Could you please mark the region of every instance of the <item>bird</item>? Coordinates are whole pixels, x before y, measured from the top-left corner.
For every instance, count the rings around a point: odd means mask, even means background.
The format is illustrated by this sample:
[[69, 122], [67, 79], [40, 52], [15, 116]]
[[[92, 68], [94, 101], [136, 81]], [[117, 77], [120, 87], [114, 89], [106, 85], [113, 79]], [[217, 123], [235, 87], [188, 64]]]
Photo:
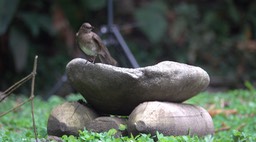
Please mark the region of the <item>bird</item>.
[[107, 48], [103, 43], [101, 39], [97, 34], [92, 31], [94, 28], [90, 23], [84, 22], [80, 27], [77, 33], [76, 34], [76, 40], [79, 47], [85, 54], [86, 55], [86, 59], [94, 63], [98, 55], [100, 60], [100, 61], [105, 64], [114, 65], [112, 66], [117, 66], [117, 62], [110, 54]]

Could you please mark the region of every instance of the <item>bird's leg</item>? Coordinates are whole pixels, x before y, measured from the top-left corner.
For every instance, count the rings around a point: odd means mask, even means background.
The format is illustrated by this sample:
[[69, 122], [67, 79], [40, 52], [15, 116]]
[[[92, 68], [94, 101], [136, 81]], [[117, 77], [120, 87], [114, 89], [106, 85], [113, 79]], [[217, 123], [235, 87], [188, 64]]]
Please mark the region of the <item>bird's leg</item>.
[[92, 63], [94, 64], [97, 56], [94, 56], [93, 58], [93, 62]]
[[90, 61], [86, 60], [86, 64]]

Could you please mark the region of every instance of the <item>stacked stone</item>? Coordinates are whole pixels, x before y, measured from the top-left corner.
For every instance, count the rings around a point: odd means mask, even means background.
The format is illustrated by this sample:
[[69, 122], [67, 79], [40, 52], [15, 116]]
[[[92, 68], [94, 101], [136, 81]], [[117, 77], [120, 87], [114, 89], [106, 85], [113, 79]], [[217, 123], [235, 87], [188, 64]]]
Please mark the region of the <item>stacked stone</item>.
[[[198, 67], [180, 63], [168, 61], [161, 62], [153, 66], [149, 66], [142, 68], [133, 69], [117, 67], [99, 63], [93, 64], [83, 59], [78, 58], [69, 62], [66, 68], [68, 78], [71, 84], [87, 101], [87, 105], [80, 102], [67, 102], [54, 108], [48, 120], [48, 134], [57, 136], [68, 135], [78, 135], [78, 130], [85, 129], [96, 132], [103, 132], [113, 128], [118, 130], [117, 136], [144, 133], [155, 135], [157, 131], [165, 135], [195, 135], [202, 136], [214, 133], [214, 128], [211, 116], [204, 108], [194, 105], [181, 103], [196, 95], [203, 90], [209, 85], [210, 78], [206, 71]], [[127, 130], [119, 130], [120, 124], [127, 125]], [[127, 119], [118, 116], [128, 116]]]

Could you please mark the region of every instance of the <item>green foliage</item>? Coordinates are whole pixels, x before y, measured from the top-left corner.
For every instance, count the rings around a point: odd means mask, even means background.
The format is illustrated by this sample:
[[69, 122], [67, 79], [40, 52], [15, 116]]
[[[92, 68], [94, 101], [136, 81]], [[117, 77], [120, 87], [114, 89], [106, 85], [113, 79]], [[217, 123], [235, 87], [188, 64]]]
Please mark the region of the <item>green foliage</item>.
[[256, 90], [255, 89], [253, 85], [253, 84], [248, 81], [246, 81], [245, 84], [244, 84], [246, 88], [252, 92]]
[[15, 66], [17, 71], [19, 72], [21, 71], [26, 67], [28, 55], [29, 41], [27, 35], [22, 32], [18, 29], [13, 27], [10, 32], [10, 38], [9, 43], [14, 59]]
[[188, 136], [177, 136], [179, 137], [171, 136], [164, 136], [164, 135], [157, 132], [157, 136], [158, 142], [185, 142], [183, 141], [188, 142], [193, 142], [198, 141], [198, 142], [200, 141], [211, 142], [212, 139], [208, 139], [209, 137], [212, 138], [212, 136], [206, 136], [204, 139], [200, 138], [197, 136], [192, 137]]
[[135, 14], [135, 19], [137, 20], [140, 27], [140, 28], [150, 40], [151, 42], [156, 43], [154, 42], [159, 42], [166, 32], [167, 28], [167, 22], [165, 16], [167, 9], [166, 5], [163, 2], [159, 1], [153, 1], [153, 2], [142, 7], [136, 10], [134, 14]]
[[83, 4], [85, 8], [89, 8], [91, 10], [99, 10], [103, 8], [106, 4], [106, 0], [85, 0], [87, 1], [82, 1]]
[[251, 142], [256, 141], [256, 136], [255, 138], [256, 135], [254, 134], [255, 135], [246, 134], [246, 133], [235, 130], [233, 130], [233, 135], [232, 136], [234, 141], [237, 142], [249, 142], [247, 141]]
[[[76, 2], [72, 1], [61, 1], [57, 2], [53, 1], [45, 1], [37, 0], [33, 1], [5, 0], [0, 0], [0, 36], [1, 40], [0, 55], [0, 72], [3, 76], [0, 80], [0, 90], [6, 89], [5, 87], [10, 85], [18, 79], [27, 74], [30, 70], [28, 63], [31, 63], [35, 55], [39, 55], [39, 64], [37, 80], [38, 79], [45, 83], [43, 85], [39, 84], [41, 86], [39, 91], [44, 94], [49, 91], [54, 84], [58, 79], [58, 77], [64, 74], [65, 67], [68, 61], [74, 56], [75, 44], [73, 39], [76, 31], [70, 26], [80, 26], [82, 22], [84, 22], [86, 16], [93, 11], [97, 11], [103, 9], [106, 5], [106, 0], [81, 0]], [[23, 88], [22, 93], [26, 93], [27, 88]], [[52, 68], [51, 72], [49, 72], [49, 68]]]
[[122, 124], [119, 125], [119, 130], [123, 131], [127, 129], [127, 126]]
[[[185, 102], [186, 103], [200, 105], [206, 109], [214, 107], [213, 109], [226, 111], [231, 110], [236, 110], [236, 113], [230, 114], [221, 113], [213, 115], [213, 120], [216, 132], [213, 136], [209, 135], [204, 137], [192, 136], [166, 136], [158, 132], [153, 136], [146, 134], [140, 134], [136, 136], [131, 135], [118, 138], [115, 137], [117, 130], [113, 129], [109, 130], [108, 132], [100, 133], [91, 132], [85, 129], [85, 130], [79, 132], [79, 137], [69, 136], [64, 135], [62, 138], [64, 141], [71, 142], [89, 141], [116, 142], [130, 141], [131, 142], [157, 141], [162, 142], [184, 142], [182, 141], [193, 142], [197, 141], [204, 142], [236, 141], [245, 142], [251, 142], [256, 141], [256, 134], [254, 133], [256, 130], [256, 123], [255, 116], [256, 104], [254, 100], [256, 100], [256, 89], [251, 89], [249, 90], [236, 90], [220, 93], [202, 93], [195, 97]], [[26, 105], [9, 114], [0, 118], [0, 141], [8, 141], [13, 142], [19, 140], [26, 141], [30, 141], [34, 139], [34, 134], [32, 128], [30, 109], [30, 104], [26, 104]], [[47, 139], [47, 131], [46, 133], [47, 120], [53, 107], [64, 102], [65, 100], [55, 96], [52, 96], [47, 103], [38, 98], [35, 98], [35, 116], [39, 138], [42, 139]], [[0, 112], [4, 112], [17, 104], [20, 100], [24, 100], [24, 97], [20, 97], [16, 99], [12, 97], [0, 104]], [[81, 99], [81, 95], [74, 95], [67, 98], [69, 100]], [[228, 126], [230, 129], [220, 131], [223, 125]], [[121, 125], [119, 129], [121, 130], [125, 130], [126, 126]]]
[[256, 104], [254, 100], [256, 99], [256, 91], [254, 90], [235, 90], [224, 93], [204, 93], [189, 100], [186, 102], [189, 103], [196, 104], [202, 106], [207, 109], [209, 107], [214, 105], [215, 109], [218, 110], [228, 111], [231, 110], [236, 110], [235, 114], [228, 114], [223, 113], [213, 116], [213, 120], [216, 131], [220, 129], [224, 126], [222, 125], [226, 125], [231, 128], [230, 129], [226, 131], [221, 131], [217, 132], [214, 136], [214, 141], [234, 141], [239, 137], [240, 141], [243, 137], [244, 138], [248, 141], [252, 141], [256, 139], [254, 132], [256, 129], [255, 125], [256, 121], [254, 118], [255, 114], [256, 106]]
[[18, 15], [19, 17], [24, 23], [30, 31], [31, 35], [34, 37], [40, 36], [39, 35], [39, 33], [43, 31], [48, 33], [50, 35], [54, 35], [55, 31], [55, 30], [52, 25], [52, 21], [50, 17], [49, 16], [45, 14], [37, 13], [24, 12]]
[[[114, 23], [117, 24], [136, 58], [141, 66], [147, 66], [165, 60], [171, 60], [201, 66], [212, 76], [227, 76], [233, 78], [237, 84], [246, 80], [250, 81], [255, 80], [256, 75], [251, 73], [256, 68], [254, 52], [256, 51], [255, 46], [256, 8], [256, 1], [230, 0], [206, 2], [190, 1], [171, 1], [167, 0], [153, 1], [139, 1], [133, 0], [127, 4], [130, 6], [125, 6], [128, 10], [124, 13], [119, 8], [120, 3], [114, 1]], [[0, 89], [3, 90], [7, 87], [30, 71], [28, 64], [32, 62], [35, 54], [39, 55], [39, 66], [45, 66], [39, 68], [38, 80], [43, 80], [44, 84], [39, 90], [43, 93], [48, 92], [53, 84], [64, 72], [66, 63], [72, 58], [80, 56], [75, 50], [74, 36], [81, 23], [87, 21], [91, 23], [96, 27], [96, 32], [103, 25], [107, 23], [106, 0], [85, 0], [71, 1], [67, 0], [57, 1], [44, 1], [38, 0], [30, 1], [8, 0], [0, 0], [0, 36], [1, 40], [0, 67], [0, 72], [3, 76], [0, 80]], [[133, 29], [123, 30], [123, 24], [132, 25]], [[53, 72], [48, 72], [50, 67]]]
[[[158, 60], [172, 60], [197, 65], [202, 67], [213, 76], [229, 76], [233, 78], [236, 75], [235, 82], [250, 80], [251, 81], [255, 80], [256, 76], [250, 73], [251, 69], [255, 69], [256, 67], [252, 62], [256, 59], [254, 55], [255, 49], [251, 47], [255, 45], [255, 34], [256, 18], [251, 15], [255, 12], [256, 3], [252, 1], [246, 1], [248, 2], [231, 0], [208, 2], [198, 2], [194, 1], [188, 2], [172, 2], [165, 0], [162, 1], [152, 1], [147, 3], [136, 9], [135, 13], [134, 13], [136, 21], [141, 25], [138, 26], [151, 43], [157, 42], [159, 44], [151, 44], [150, 49], [143, 50], [144, 53], [134, 50], [137, 57], [141, 64], [149, 65]], [[160, 7], [150, 6], [156, 3], [162, 3], [164, 6], [163, 10], [159, 12]], [[145, 44], [141, 44], [139, 48], [146, 46]], [[140, 58], [147, 59], [142, 61]], [[149, 54], [153, 52], [156, 54]]]
[[18, 6], [19, 2], [19, 0], [1, 0], [0, 3], [0, 36], [6, 32], [11, 22], [11, 21], [13, 18]]
[[[18, 142], [16, 141], [30, 142], [34, 137], [31, 114], [31, 107], [30, 103], [26, 103], [25, 105], [6, 115], [0, 118], [0, 142]], [[34, 99], [35, 109], [35, 119], [37, 127], [38, 135], [39, 139], [47, 137], [47, 129], [46, 131], [47, 121], [52, 108], [57, 105], [63, 102], [64, 102], [64, 100], [58, 97], [51, 97], [48, 102], [42, 101], [43, 100], [37, 97]], [[0, 103], [0, 113], [2, 113], [10, 109], [15, 106], [23, 100], [23, 101], [28, 98], [18, 96], [18, 99], [14, 99], [17, 97], [11, 97]]]
[[77, 138], [71, 135], [72, 136], [65, 136], [67, 135], [62, 136], [62, 139], [66, 142], [79, 142], [83, 141], [90, 142], [96, 142], [100, 141], [103, 142], [122, 142], [126, 141], [135, 142], [154, 142], [153, 137], [152, 139], [151, 135], [143, 134], [137, 135], [136, 137], [130, 136], [132, 137], [125, 137], [115, 138], [114, 136], [117, 131], [118, 130], [112, 129], [111, 128], [108, 132], [98, 133], [88, 131], [85, 129], [84, 131], [80, 131], [79, 133], [79, 137], [77, 137]]
[[[138, 23], [139, 29], [148, 38], [145, 39], [133, 29], [126, 33], [125, 38], [140, 64], [141, 65], [149, 65], [164, 60], [172, 60], [201, 66], [212, 76], [220, 75], [234, 78], [241, 82], [241, 80], [255, 80], [256, 75], [252, 73], [256, 68], [254, 52], [255, 43], [246, 41], [255, 41], [256, 13], [256, 1], [230, 0], [205, 2], [189, 1], [170, 1], [166, 0], [156, 1], [134, 1], [134, 9], [129, 15], [123, 15], [114, 10], [115, 16], [115, 23], [121, 27], [123, 23], [129, 24], [134, 22], [133, 20]], [[74, 56], [68, 58], [66, 41], [70, 41], [70, 39], [62, 38], [64, 34], [60, 32], [57, 34], [52, 20], [57, 15], [53, 12], [57, 6], [58, 12], [63, 13], [63, 17], [57, 17], [73, 26], [68, 30], [75, 31], [67, 36], [72, 38], [79, 25], [86, 20], [98, 26], [106, 23], [106, 15], [102, 16], [102, 13], [106, 14], [106, 0], [88, 0], [70, 1], [66, 0], [60, 1], [44, 1], [38, 0], [30, 1], [8, 0], [0, 0], [0, 34], [1, 38], [0, 57], [0, 90], [4, 90], [8, 86], [32, 70], [27, 64], [34, 59], [34, 54], [39, 54], [39, 58], [38, 75], [36, 81], [38, 90], [47, 92], [54, 83], [64, 72], [66, 63]], [[238, 114], [230, 115], [218, 115], [213, 118], [216, 129], [221, 128], [222, 121], [233, 129], [237, 129], [242, 123], [248, 124], [240, 131], [231, 132], [231, 130], [218, 132], [214, 137], [206, 137], [199, 140], [204, 141], [230, 141], [235, 139], [238, 141], [244, 138], [249, 139], [256, 137], [252, 133], [255, 129], [253, 117], [255, 108], [255, 90], [252, 84], [248, 82], [244, 84], [250, 91], [235, 90], [226, 93], [214, 94], [203, 93], [187, 102], [199, 104], [207, 108], [210, 105], [215, 104], [217, 108], [222, 109], [234, 109], [238, 110]], [[28, 139], [33, 137], [30, 124], [30, 112], [27, 104], [20, 112], [11, 113], [1, 118], [0, 129], [1, 127], [0, 141], [14, 141], [18, 139]], [[52, 102], [48, 103], [43, 102], [39, 99], [37, 100], [40, 107], [45, 109], [38, 109], [39, 113], [38, 115], [45, 119], [39, 119], [39, 133], [42, 137], [46, 137], [46, 120], [52, 106], [61, 102], [58, 98], [52, 98]], [[147, 139], [148, 135], [140, 135], [132, 138], [124, 137], [123, 139], [134, 141], [141, 139]], [[179, 137], [172, 137], [168, 138], [159, 134], [162, 139], [200, 139], [185, 136], [181, 138]], [[14, 104], [15, 101], [8, 101], [7, 105]], [[223, 108], [221, 102], [228, 105]], [[7, 107], [0, 107], [1, 112]]]
[[73, 136], [68, 136], [66, 135], [62, 136], [62, 139], [67, 142], [78, 142], [82, 141], [93, 142], [102, 141], [107, 142], [111, 142], [115, 140], [114, 136], [117, 131], [118, 130], [112, 129], [111, 128], [108, 132], [100, 133], [90, 132], [85, 129], [84, 131], [79, 131], [79, 136], [80, 137], [76, 138]]

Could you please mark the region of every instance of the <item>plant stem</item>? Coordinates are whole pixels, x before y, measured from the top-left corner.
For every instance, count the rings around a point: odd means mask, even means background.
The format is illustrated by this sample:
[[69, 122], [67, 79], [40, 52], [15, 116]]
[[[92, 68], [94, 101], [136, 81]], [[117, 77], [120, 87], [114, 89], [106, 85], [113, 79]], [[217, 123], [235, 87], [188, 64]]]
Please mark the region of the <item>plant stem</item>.
[[35, 79], [37, 67], [37, 60], [38, 56], [35, 56], [34, 65], [32, 75], [33, 75], [32, 77], [31, 90], [31, 94], [29, 99], [31, 99], [31, 110], [33, 125], [34, 132], [35, 136], [36, 142], [38, 142], [37, 136], [37, 132], [36, 127], [34, 115], [34, 93]]

